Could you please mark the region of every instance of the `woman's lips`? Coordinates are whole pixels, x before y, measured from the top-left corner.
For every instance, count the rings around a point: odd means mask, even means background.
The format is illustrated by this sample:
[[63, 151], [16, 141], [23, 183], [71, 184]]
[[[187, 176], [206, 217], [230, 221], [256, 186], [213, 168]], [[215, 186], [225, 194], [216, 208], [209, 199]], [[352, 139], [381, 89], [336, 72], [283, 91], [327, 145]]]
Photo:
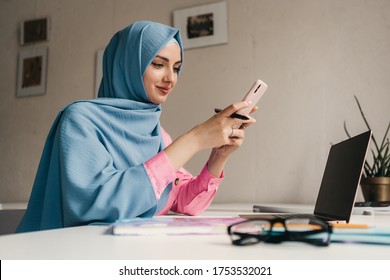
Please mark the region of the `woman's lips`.
[[158, 89], [165, 94], [168, 94], [171, 90], [171, 88], [161, 87], [157, 86]]

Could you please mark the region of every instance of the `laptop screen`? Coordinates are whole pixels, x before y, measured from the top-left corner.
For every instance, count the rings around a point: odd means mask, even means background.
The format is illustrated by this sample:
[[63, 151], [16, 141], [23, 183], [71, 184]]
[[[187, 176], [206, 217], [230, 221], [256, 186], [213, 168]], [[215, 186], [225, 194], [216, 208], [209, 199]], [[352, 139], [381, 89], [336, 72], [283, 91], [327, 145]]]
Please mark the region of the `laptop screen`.
[[315, 215], [330, 219], [341, 220], [348, 222], [350, 218], [353, 208], [357, 190], [360, 180], [368, 147], [372, 132], [368, 131], [334, 145], [331, 147], [323, 176], [314, 211]]

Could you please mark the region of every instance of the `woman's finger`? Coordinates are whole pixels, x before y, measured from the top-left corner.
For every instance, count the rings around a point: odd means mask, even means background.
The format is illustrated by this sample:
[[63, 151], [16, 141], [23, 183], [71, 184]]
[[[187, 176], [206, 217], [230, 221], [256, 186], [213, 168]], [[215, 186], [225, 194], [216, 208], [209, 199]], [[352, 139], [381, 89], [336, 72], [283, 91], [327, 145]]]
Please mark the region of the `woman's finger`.
[[229, 117], [234, 113], [239, 110], [247, 107], [251, 104], [246, 101], [239, 101], [241, 102], [234, 103], [230, 105], [224, 109], [222, 110], [221, 114], [227, 117]]
[[250, 113], [253, 113], [257, 111], [258, 110], [258, 106], [254, 106]]
[[232, 128], [230, 133], [229, 138], [236, 139], [243, 139], [245, 135], [245, 133], [243, 129], [236, 128]]

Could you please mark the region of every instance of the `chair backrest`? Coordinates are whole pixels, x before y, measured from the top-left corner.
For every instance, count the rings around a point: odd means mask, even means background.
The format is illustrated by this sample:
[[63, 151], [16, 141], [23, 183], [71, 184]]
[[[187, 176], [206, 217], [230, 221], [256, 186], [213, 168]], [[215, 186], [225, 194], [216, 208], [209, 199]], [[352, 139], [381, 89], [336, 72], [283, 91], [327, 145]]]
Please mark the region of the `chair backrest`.
[[4, 210], [0, 210], [0, 235], [10, 234], [15, 233], [15, 231], [18, 225], [24, 214], [25, 210], [26, 209], [2, 209]]

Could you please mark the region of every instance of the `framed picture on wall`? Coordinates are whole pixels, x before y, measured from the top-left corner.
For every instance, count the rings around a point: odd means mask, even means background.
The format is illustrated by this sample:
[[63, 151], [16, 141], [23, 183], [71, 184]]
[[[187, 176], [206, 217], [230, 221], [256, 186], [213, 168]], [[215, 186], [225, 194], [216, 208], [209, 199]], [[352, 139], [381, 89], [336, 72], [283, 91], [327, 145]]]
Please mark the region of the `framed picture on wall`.
[[22, 97], [45, 94], [46, 79], [47, 63], [47, 47], [41, 47], [25, 50], [19, 51], [18, 64], [17, 90], [16, 97]]
[[219, 2], [183, 9], [177, 10], [173, 12], [174, 27], [180, 30], [184, 48], [187, 49], [192, 48], [209, 46], [213, 45], [224, 44], [228, 42], [228, 31], [227, 8], [227, 2]]
[[42, 18], [38, 19], [35, 19], [21, 22], [20, 27], [20, 44], [23, 45], [27, 44], [43, 42], [48, 41], [49, 38], [50, 22], [49, 18]]

